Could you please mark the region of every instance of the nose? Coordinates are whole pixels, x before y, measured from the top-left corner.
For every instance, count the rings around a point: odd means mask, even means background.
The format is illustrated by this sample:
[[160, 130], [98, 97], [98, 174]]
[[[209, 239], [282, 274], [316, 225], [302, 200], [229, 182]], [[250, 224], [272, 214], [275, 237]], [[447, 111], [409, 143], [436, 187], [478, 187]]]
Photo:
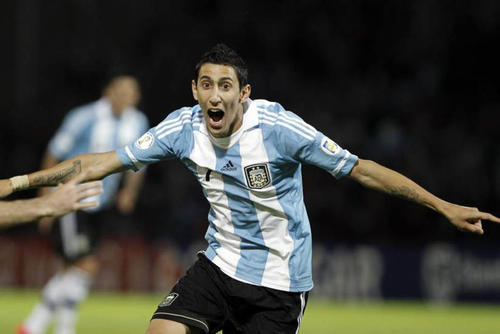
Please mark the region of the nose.
[[218, 87], [214, 87], [212, 90], [211, 94], [209, 98], [209, 103], [214, 106], [217, 106], [220, 102], [221, 104], [221, 99], [219, 93], [219, 91]]

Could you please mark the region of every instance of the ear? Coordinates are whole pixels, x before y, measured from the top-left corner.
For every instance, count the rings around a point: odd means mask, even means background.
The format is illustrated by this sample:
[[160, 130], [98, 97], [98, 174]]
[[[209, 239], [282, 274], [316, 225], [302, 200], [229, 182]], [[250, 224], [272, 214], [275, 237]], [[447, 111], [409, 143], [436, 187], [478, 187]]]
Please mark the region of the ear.
[[191, 82], [192, 88], [192, 93], [195, 100], [198, 101], [197, 92], [197, 85], [195, 80], [192, 80], [192, 84]]
[[248, 84], [247, 83], [240, 91], [240, 93], [239, 102], [242, 103], [246, 102], [249, 97], [250, 97], [251, 91], [251, 86]]

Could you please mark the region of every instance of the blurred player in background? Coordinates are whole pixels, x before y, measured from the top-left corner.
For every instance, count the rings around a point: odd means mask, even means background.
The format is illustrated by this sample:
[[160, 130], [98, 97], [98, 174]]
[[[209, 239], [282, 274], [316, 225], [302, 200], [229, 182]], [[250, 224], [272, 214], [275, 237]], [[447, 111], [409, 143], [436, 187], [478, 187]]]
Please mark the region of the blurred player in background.
[[[119, 189], [121, 174], [111, 175], [103, 180], [103, 192], [99, 197], [100, 205], [96, 208], [69, 214], [61, 218], [53, 227], [50, 219], [40, 220], [40, 230], [47, 231], [51, 226], [57, 252], [62, 256], [66, 267], [51, 278], [42, 291], [42, 298], [25, 321], [18, 329], [18, 334], [43, 334], [53, 317], [55, 321], [54, 332], [58, 334], [68, 334], [75, 333], [76, 314], [78, 305], [87, 295], [92, 281], [98, 270], [99, 264], [94, 253], [99, 236], [99, 232], [109, 215], [104, 214], [116, 201], [116, 209], [123, 214], [130, 214], [134, 209], [138, 193], [144, 178], [144, 173], [124, 173], [123, 186]], [[104, 89], [102, 98], [92, 103], [75, 108], [67, 115], [58, 131], [49, 143], [47, 152], [42, 163], [42, 168], [49, 168], [62, 161], [87, 152], [97, 153], [116, 149], [130, 143], [149, 128], [146, 116], [136, 108], [140, 98], [140, 89], [137, 80], [130, 76], [119, 76], [113, 78]], [[51, 190], [46, 187], [42, 194]]]
[[[51, 217], [55, 218], [66, 214], [72, 211], [84, 209], [90, 209], [98, 206], [98, 201], [81, 202], [90, 197], [94, 197], [102, 192], [102, 181], [89, 182], [81, 185], [77, 184], [87, 176], [85, 173], [81, 173], [66, 184], [58, 186], [56, 190], [45, 195], [37, 198], [25, 200], [5, 201], [0, 201], [0, 227], [23, 223], [31, 222], [46, 217]], [[11, 181], [2, 181], [6, 183]], [[0, 193], [0, 198], [3, 197]]]
[[367, 187], [410, 200], [434, 210], [446, 217], [457, 228], [482, 235], [482, 219], [500, 222], [499, 218], [474, 208], [452, 204], [433, 195], [406, 177], [372, 161], [361, 159], [342, 148], [329, 138], [277, 103], [264, 100], [249, 100], [251, 88], [247, 81], [247, 67], [239, 55], [225, 45], [219, 44], [203, 55], [196, 67], [191, 86], [193, 95], [198, 105], [182, 108], [172, 113], [161, 123], [144, 134], [132, 145], [108, 153], [83, 155], [62, 163], [50, 169], [27, 175], [30, 186], [52, 185], [61, 173], [72, 169], [73, 164], [80, 162], [83, 170], [93, 168], [90, 179], [96, 179], [127, 169], [137, 170], [145, 165], [175, 158], [180, 159], [193, 173], [199, 182], [210, 205], [206, 237], [208, 247], [158, 306], [148, 329], [148, 334], [216, 333], [221, 330], [225, 333], [278, 333], [297, 334], [306, 305], [308, 292], [313, 287], [312, 274], [312, 236], [303, 197], [301, 165], [307, 163], [320, 167], [336, 178], [347, 176]]

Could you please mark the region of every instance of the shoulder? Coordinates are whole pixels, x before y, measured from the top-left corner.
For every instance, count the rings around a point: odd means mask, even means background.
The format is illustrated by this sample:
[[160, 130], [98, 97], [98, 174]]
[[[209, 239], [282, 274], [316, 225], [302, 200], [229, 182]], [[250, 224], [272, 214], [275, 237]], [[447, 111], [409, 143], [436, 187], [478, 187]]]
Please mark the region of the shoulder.
[[254, 106], [258, 114], [259, 122], [263, 127], [270, 131], [293, 135], [298, 135], [309, 140], [313, 140], [316, 135], [317, 131], [315, 128], [307, 123], [300, 117], [294, 113], [285, 109], [280, 103], [264, 100], [253, 100]]
[[192, 132], [193, 128], [199, 128], [202, 122], [203, 115], [200, 107], [197, 105], [193, 107], [184, 107], [176, 110], [171, 113], [161, 122], [153, 129], [155, 135], [160, 139], [171, 134], [183, 132]]

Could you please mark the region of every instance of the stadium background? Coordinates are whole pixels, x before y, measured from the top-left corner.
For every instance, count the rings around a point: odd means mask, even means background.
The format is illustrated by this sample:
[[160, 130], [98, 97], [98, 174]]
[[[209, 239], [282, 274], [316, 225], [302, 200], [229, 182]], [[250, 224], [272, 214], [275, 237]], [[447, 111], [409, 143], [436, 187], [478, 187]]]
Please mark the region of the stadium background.
[[[278, 101], [360, 157], [375, 160], [409, 176], [432, 192], [452, 202], [476, 206], [500, 216], [499, 73], [500, 2], [492, 1], [278, 1], [245, 3], [232, 1], [70, 1], [4, 0], [0, 23], [2, 40], [0, 98], [0, 178], [37, 170], [47, 143], [69, 109], [97, 98], [106, 79], [114, 73], [136, 74], [142, 86], [143, 97], [140, 108], [146, 112], [153, 126], [178, 107], [194, 104], [190, 90], [193, 68], [200, 54], [218, 42], [225, 42], [239, 52], [249, 63], [253, 97]], [[315, 244], [316, 294], [340, 300], [395, 298], [486, 301], [500, 301], [500, 227], [486, 223], [484, 237], [461, 234], [434, 212], [413, 204], [364, 189], [346, 179], [338, 181], [310, 167], [304, 167], [304, 188]], [[138, 208], [132, 218], [110, 224], [102, 257], [117, 267], [98, 279], [96, 289], [156, 291], [169, 287], [163, 278], [180, 274], [204, 235], [207, 207], [196, 181], [177, 161], [150, 166]], [[35, 224], [0, 231], [0, 287], [39, 287], [57, 264], [50, 260], [46, 239], [38, 235]], [[25, 192], [10, 199], [34, 196], [34, 192]]]

